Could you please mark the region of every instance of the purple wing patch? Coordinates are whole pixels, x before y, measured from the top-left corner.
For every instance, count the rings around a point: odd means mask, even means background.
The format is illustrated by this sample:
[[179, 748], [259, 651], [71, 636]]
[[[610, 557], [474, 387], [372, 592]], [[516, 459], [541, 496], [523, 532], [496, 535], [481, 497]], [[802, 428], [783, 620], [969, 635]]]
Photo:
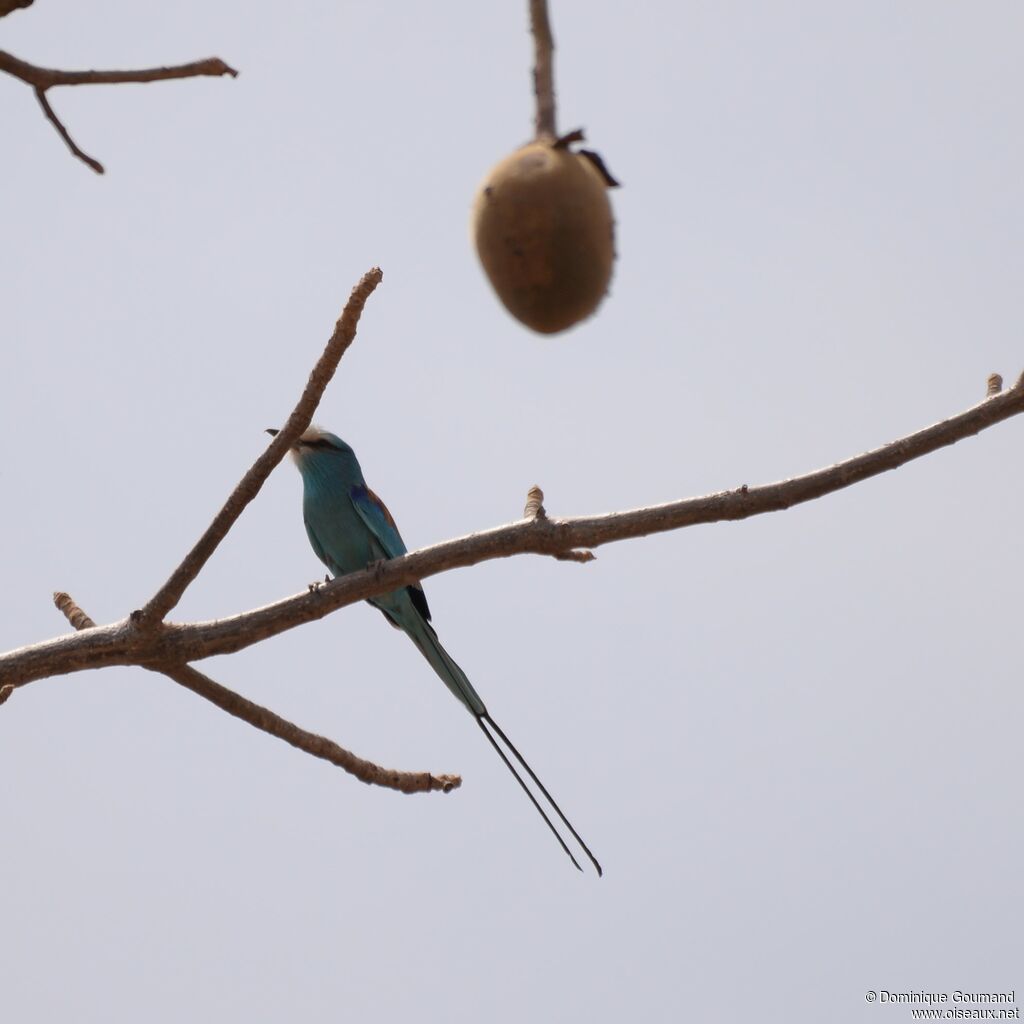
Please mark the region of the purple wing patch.
[[398, 527], [392, 515], [380, 497], [371, 489], [367, 486], [365, 489], [369, 500], [377, 506], [390, 526], [398, 533]]

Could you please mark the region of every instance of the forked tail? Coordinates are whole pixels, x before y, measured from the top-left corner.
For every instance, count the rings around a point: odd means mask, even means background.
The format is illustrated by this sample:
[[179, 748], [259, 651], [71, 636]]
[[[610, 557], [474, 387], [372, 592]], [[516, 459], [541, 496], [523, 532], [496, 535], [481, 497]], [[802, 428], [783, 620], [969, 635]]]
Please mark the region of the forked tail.
[[527, 773], [594, 866], [599, 876], [603, 874], [601, 866], [584, 841], [533, 770], [501, 728], [488, 713], [486, 707], [463, 671], [446, 652], [429, 623], [416, 613], [416, 622], [405, 629], [410, 637], [452, 693], [466, 706], [497, 753], [516, 780], [576, 868], [582, 870], [574, 855], [540, 803], [499, 744], [499, 739]]

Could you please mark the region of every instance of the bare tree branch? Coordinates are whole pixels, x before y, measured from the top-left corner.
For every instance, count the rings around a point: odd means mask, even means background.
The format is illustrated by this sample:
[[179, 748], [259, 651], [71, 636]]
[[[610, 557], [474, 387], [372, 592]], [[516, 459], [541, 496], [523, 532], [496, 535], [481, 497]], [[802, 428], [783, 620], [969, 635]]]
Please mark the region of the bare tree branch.
[[[103, 165], [80, 149], [50, 105], [46, 93], [51, 87], [104, 84], [144, 83], [192, 77], [229, 75], [236, 78], [238, 72], [218, 58], [210, 58], [181, 65], [124, 71], [66, 71], [33, 65], [0, 49], [0, 70], [32, 86], [38, 101], [45, 115], [61, 136], [73, 154], [100, 175], [104, 172]], [[0, 17], [10, 12], [2, 7], [11, 0], [0, 0]]]
[[178, 602], [188, 586], [196, 577], [247, 505], [256, 497], [270, 473], [308, 426], [326, 387], [332, 378], [342, 356], [354, 339], [358, 322], [366, 302], [382, 279], [382, 271], [376, 267], [366, 273], [355, 287], [320, 358], [314, 368], [299, 400], [286, 422], [268, 448], [241, 480], [206, 531], [164, 585], [135, 617], [140, 626], [153, 626], [160, 622]]
[[534, 42], [535, 62], [533, 75], [536, 102], [535, 131], [537, 139], [545, 137], [553, 141], [557, 138], [556, 121], [556, 109], [554, 89], [554, 42], [547, 7], [547, 0], [530, 0], [529, 4], [531, 27]]
[[868, 452], [806, 475], [756, 487], [743, 486], [716, 494], [610, 514], [564, 519], [536, 517], [440, 543], [357, 573], [348, 574], [321, 587], [242, 614], [209, 622], [164, 625], [158, 630], [139, 630], [128, 620], [25, 647], [0, 655], [0, 693], [5, 685], [20, 686], [45, 677], [109, 665], [143, 664], [150, 668], [231, 653], [309, 621], [319, 619], [341, 607], [448, 570], [498, 558], [530, 553], [559, 557], [603, 544], [706, 523], [739, 520], [810, 501], [900, 466], [1024, 412], [1024, 376], [1014, 386], [957, 415]]
[[[462, 784], [458, 775], [434, 775], [424, 772], [408, 772], [386, 769], [359, 757], [325, 737], [309, 732], [265, 708], [245, 698], [187, 665], [179, 664], [148, 666], [153, 671], [164, 675], [235, 717], [290, 744], [298, 749], [336, 765], [365, 783], [409, 793], [436, 791], [449, 792]], [[77, 630], [93, 628], [95, 623], [66, 592], [54, 592], [54, 604]], [[9, 697], [14, 688], [5, 685], [0, 691], [0, 705]]]
[[336, 765], [365, 783], [392, 789], [408, 794], [434, 791], [449, 792], [461, 786], [461, 778], [456, 775], [435, 775], [425, 772], [408, 772], [386, 769], [359, 757], [327, 738], [307, 731], [265, 708], [232, 691], [187, 665], [170, 664], [153, 668], [232, 715], [286, 742], [300, 750]]

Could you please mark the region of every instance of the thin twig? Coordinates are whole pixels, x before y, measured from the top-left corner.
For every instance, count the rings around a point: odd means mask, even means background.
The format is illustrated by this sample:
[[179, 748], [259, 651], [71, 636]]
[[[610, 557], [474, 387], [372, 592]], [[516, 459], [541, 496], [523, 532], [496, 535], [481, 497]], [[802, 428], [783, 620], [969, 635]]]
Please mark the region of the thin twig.
[[167, 625], [160, 631], [139, 631], [125, 620], [78, 635], [60, 637], [0, 655], [0, 685], [18, 686], [50, 676], [110, 665], [180, 663], [237, 651], [306, 622], [317, 620], [339, 608], [455, 568], [526, 553], [555, 556], [608, 543], [706, 523], [740, 520], [807, 502], [898, 467], [1024, 412], [1024, 377], [1012, 387], [955, 416], [876, 449], [806, 475], [757, 487], [741, 487], [706, 496], [610, 514], [566, 519], [531, 519], [450, 540], [342, 577], [318, 588], [252, 611], [212, 622]]
[[[45, 115], [74, 155], [99, 174], [104, 174], [104, 167], [100, 162], [87, 154], [77, 145], [49, 102], [46, 93], [51, 87], [104, 84], [144, 83], [192, 77], [229, 75], [237, 78], [237, 71], [218, 58], [211, 58], [180, 65], [128, 71], [66, 71], [41, 67], [22, 60], [0, 49], [0, 70], [32, 86], [37, 99]], [[0, 9], [0, 16], [10, 12]]]
[[392, 789], [406, 794], [436, 791], [449, 792], [462, 785], [459, 775], [436, 775], [426, 772], [407, 772], [383, 768], [350, 752], [328, 738], [307, 731], [260, 705], [245, 698], [187, 665], [171, 665], [145, 666], [164, 675], [230, 714], [310, 755], [328, 761], [365, 783]]
[[53, 110], [47, 99], [45, 89], [36, 87], [34, 93], [47, 119], [51, 122], [70, 150], [72, 154], [84, 162], [98, 174], [105, 174], [105, 168], [99, 161], [85, 153], [75, 142], [64, 125]]
[[77, 630], [81, 630], [95, 627], [96, 623], [82, 610], [66, 592], [58, 591], [53, 594], [54, 604], [65, 616], [71, 625]]
[[556, 108], [554, 88], [554, 42], [547, 7], [547, 0], [530, 0], [529, 5], [531, 28], [534, 44], [535, 61], [533, 75], [536, 104], [535, 127], [536, 138], [557, 139], [556, 120]]
[[135, 618], [140, 625], [154, 625], [160, 622], [178, 602], [188, 586], [196, 577], [247, 505], [256, 497], [269, 475], [309, 424], [327, 385], [333, 376], [341, 358], [355, 337], [357, 325], [366, 302], [382, 279], [382, 271], [375, 266], [363, 276], [352, 292], [336, 325], [333, 333], [312, 372], [301, 396], [286, 422], [269, 446], [240, 481], [206, 531], [170, 577]]

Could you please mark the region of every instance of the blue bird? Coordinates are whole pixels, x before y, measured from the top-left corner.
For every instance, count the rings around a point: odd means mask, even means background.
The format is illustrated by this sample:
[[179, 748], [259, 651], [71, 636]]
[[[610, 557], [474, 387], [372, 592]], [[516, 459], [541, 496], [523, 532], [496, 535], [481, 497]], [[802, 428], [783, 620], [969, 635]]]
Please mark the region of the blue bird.
[[[363, 569], [382, 560], [398, 557], [408, 552], [394, 520], [381, 499], [366, 485], [358, 460], [351, 447], [334, 434], [310, 426], [290, 450], [302, 477], [304, 488], [303, 511], [307, 534], [314, 552], [335, 577]], [[392, 625], [407, 634], [454, 696], [467, 708], [575, 866], [582, 870], [563, 838], [499, 744], [499, 738], [531, 778], [601, 875], [601, 866], [527, 762], [489, 714], [485, 704], [465, 674], [444, 649], [430, 623], [431, 618], [423, 588], [416, 584], [368, 599]], [[276, 435], [277, 429], [267, 429], [267, 434]]]

